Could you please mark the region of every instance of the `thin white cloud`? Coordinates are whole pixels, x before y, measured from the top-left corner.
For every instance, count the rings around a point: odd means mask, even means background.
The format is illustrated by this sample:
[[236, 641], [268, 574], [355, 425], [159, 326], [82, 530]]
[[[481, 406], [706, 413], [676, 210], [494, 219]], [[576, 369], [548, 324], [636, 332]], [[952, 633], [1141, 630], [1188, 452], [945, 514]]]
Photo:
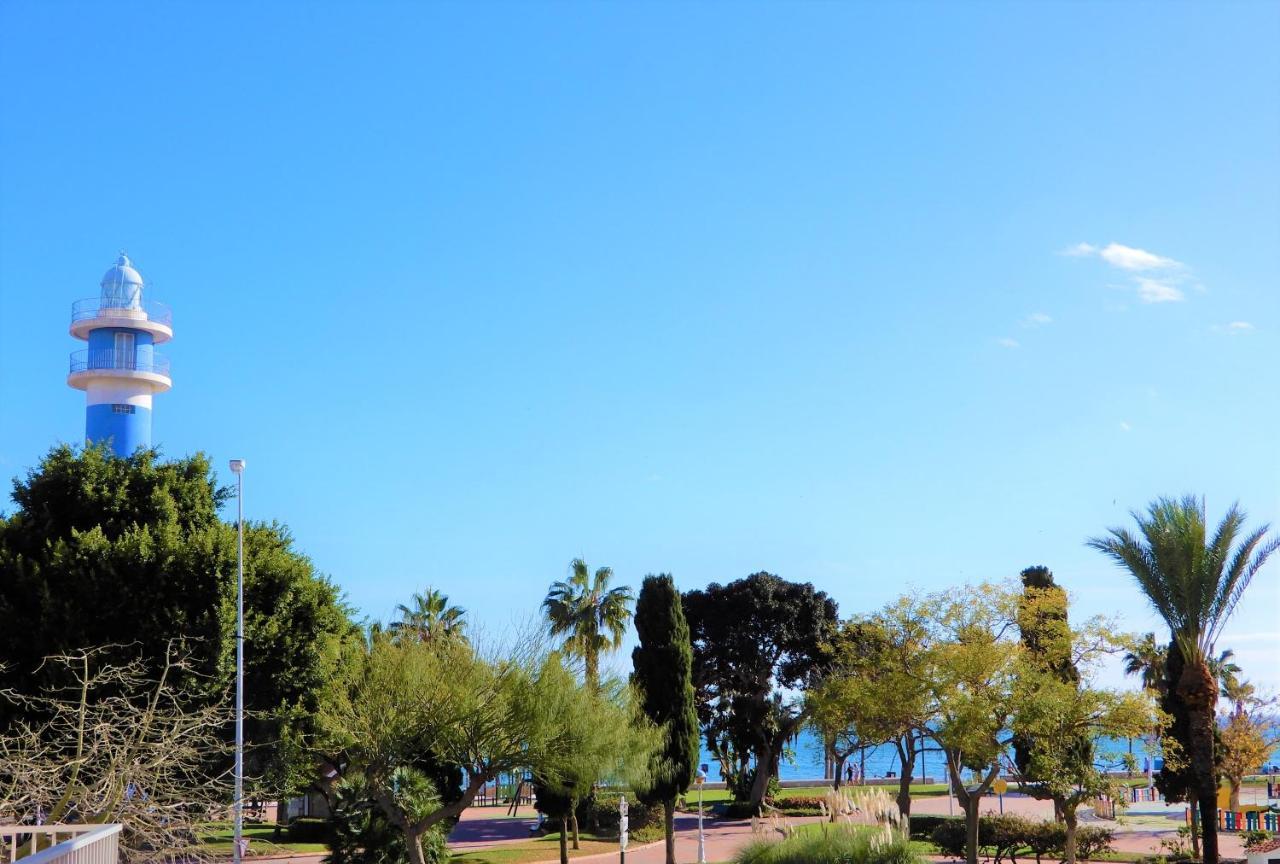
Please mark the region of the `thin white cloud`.
[[997, 340], [997, 344], [1001, 347], [1008, 349], [1016, 349], [1020, 347], [1020, 343], [1015, 339], [1007, 337], [1004, 337]]
[[1126, 421], [1121, 420], [1119, 424], [1120, 431], [1127, 432], [1131, 431], [1131, 425]]
[[1245, 335], [1255, 330], [1254, 324], [1246, 321], [1233, 321], [1223, 325], [1216, 325], [1211, 328], [1214, 332], [1224, 333], [1231, 336]]
[[1052, 317], [1045, 313], [1041, 312], [1034, 312], [1027, 316], [1022, 322], [1024, 326], [1031, 327], [1047, 325], [1053, 321]]
[[1167, 281], [1145, 277], [1135, 277], [1138, 295], [1142, 302], [1150, 304], [1172, 302], [1179, 302], [1185, 299], [1184, 293], [1179, 289]]
[[1126, 270], [1135, 271], [1162, 270], [1178, 268], [1182, 266], [1178, 261], [1141, 249], [1113, 242], [1098, 251], [1098, 256], [1113, 266]]
[[1086, 242], [1082, 242], [1062, 250], [1059, 254], [1070, 257], [1090, 257], [1098, 252], [1098, 248]]

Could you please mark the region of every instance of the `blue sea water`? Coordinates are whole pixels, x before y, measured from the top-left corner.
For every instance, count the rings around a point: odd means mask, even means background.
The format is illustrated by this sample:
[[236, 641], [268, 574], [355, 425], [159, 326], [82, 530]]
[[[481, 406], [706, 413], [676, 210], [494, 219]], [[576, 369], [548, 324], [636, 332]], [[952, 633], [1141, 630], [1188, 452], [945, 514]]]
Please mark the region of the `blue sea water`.
[[[810, 730], [806, 729], [791, 743], [789, 757], [780, 762], [780, 780], [822, 780], [824, 772], [823, 750], [820, 739]], [[865, 766], [865, 777], [870, 778], [882, 778], [892, 771], [896, 777], [901, 775], [901, 762], [896, 748], [891, 743], [867, 749], [865, 756], [855, 755], [845, 764], [857, 767]], [[943, 775], [943, 762], [941, 754], [934, 751], [930, 742], [925, 753], [917, 755], [914, 777], [927, 776], [940, 781]], [[1122, 769], [1119, 754], [1129, 749], [1127, 740], [1102, 739], [1098, 747], [1099, 762], [1117, 770]], [[718, 764], [703, 743], [700, 761], [708, 766], [708, 779], [712, 782], [723, 781]], [[1133, 750], [1141, 770], [1145, 755], [1143, 741], [1134, 739]]]

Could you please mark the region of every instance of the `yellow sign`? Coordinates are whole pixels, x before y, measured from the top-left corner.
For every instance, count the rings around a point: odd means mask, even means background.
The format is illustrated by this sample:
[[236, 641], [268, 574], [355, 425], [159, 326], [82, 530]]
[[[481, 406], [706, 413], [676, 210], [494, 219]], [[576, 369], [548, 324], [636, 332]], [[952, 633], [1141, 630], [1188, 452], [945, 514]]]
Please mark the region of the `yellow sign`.
[[1008, 790], [1008, 782], [1002, 778], [997, 778], [992, 785], [992, 791], [998, 795], [1003, 795]]

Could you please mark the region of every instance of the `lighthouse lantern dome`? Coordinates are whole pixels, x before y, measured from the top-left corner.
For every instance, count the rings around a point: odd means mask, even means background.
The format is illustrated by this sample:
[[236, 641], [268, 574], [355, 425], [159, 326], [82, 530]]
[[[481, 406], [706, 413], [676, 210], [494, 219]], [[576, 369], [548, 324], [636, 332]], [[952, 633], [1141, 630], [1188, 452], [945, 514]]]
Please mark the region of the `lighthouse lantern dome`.
[[136, 309], [141, 308], [143, 281], [141, 276], [133, 266], [128, 256], [121, 252], [114, 265], [104, 275], [101, 281], [101, 296], [102, 306], [109, 308]]

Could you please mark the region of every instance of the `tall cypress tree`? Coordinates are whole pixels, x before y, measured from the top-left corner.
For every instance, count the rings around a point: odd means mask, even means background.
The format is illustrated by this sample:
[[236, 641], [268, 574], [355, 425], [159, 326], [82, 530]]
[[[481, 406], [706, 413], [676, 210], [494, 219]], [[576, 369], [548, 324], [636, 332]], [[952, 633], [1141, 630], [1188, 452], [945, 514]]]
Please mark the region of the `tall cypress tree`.
[[684, 615], [681, 598], [669, 574], [645, 576], [639, 595], [634, 618], [640, 645], [633, 650], [633, 682], [640, 691], [643, 712], [664, 731], [664, 745], [651, 759], [651, 787], [639, 797], [648, 804], [661, 804], [664, 811], [664, 827], [667, 864], [675, 864], [674, 841], [674, 811], [677, 798], [686, 791], [693, 780], [699, 754], [699, 733], [692, 676], [692, 649], [690, 631]]
[[[1019, 602], [1017, 615], [1021, 642], [1030, 662], [1064, 683], [1079, 684], [1081, 676], [1071, 656], [1071, 634], [1068, 618], [1068, 597], [1066, 591], [1055, 582], [1052, 572], [1045, 566], [1032, 566], [1021, 571], [1023, 594]], [[1025, 736], [1014, 734], [1015, 764], [1024, 781], [1023, 788], [1035, 797], [1051, 797], [1045, 790], [1035, 784], [1036, 777], [1031, 769], [1031, 754], [1034, 743]], [[1076, 758], [1085, 764], [1093, 761], [1093, 742], [1082, 734], [1071, 744]], [[1055, 799], [1055, 816], [1061, 816], [1061, 805]]]

